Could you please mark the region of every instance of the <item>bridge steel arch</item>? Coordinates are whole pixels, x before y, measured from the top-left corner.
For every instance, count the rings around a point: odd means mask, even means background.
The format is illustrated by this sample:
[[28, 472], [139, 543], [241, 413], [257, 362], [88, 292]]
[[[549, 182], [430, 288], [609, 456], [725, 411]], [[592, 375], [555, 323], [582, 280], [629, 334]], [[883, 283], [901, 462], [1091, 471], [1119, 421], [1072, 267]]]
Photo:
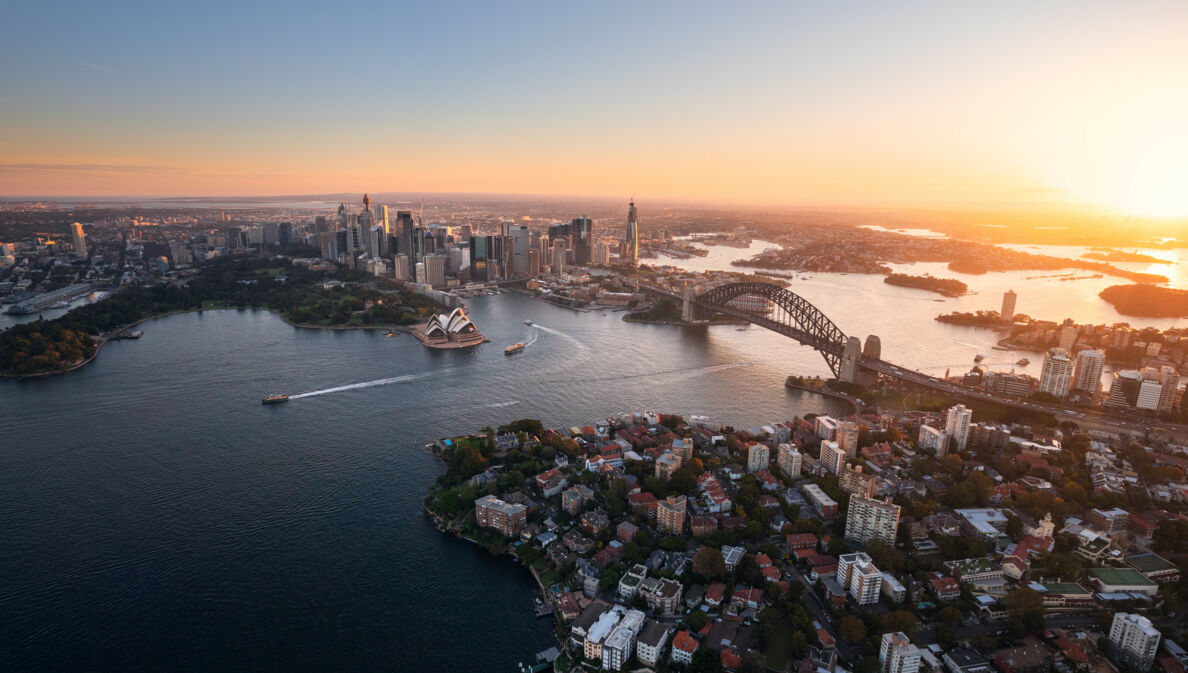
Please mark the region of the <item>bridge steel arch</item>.
[[[703, 312], [716, 312], [742, 319], [792, 338], [819, 351], [836, 377], [841, 375], [841, 364], [848, 337], [823, 313], [804, 298], [781, 286], [773, 283], [751, 281], [720, 285], [690, 299], [691, 303]], [[772, 301], [773, 309], [768, 316], [727, 305], [728, 301], [743, 296], [754, 296]]]

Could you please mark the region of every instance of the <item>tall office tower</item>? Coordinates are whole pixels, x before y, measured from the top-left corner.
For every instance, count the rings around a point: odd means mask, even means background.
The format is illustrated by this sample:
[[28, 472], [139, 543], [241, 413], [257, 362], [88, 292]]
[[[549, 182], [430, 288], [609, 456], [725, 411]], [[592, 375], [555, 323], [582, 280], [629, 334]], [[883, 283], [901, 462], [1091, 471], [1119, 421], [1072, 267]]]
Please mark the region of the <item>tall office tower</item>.
[[638, 249], [639, 239], [636, 207], [633, 198], [629, 205], [623, 261], [633, 266], [637, 264], [638, 260]]
[[74, 222], [71, 226], [72, 242], [74, 254], [78, 257], [86, 257], [88, 256], [85, 234], [82, 225], [78, 222]]
[[427, 284], [426, 269], [426, 265], [424, 261], [418, 261], [415, 266], [415, 282], [418, 284]]
[[447, 259], [445, 255], [437, 254], [426, 255], [424, 259], [426, 282], [435, 289], [439, 289], [445, 287], [445, 268]]
[[1101, 386], [1101, 376], [1103, 371], [1105, 355], [1101, 351], [1086, 349], [1077, 353], [1075, 361], [1074, 376], [1072, 386], [1073, 390], [1084, 392], [1095, 396]]
[[377, 205], [375, 212], [375, 216], [376, 224], [380, 225], [385, 236], [391, 232], [389, 218], [388, 206], [384, 205]]
[[326, 216], [316, 216], [315, 218], [314, 225], [315, 233], [321, 234], [329, 231], [327, 220]]
[[574, 263], [578, 266], [583, 266], [590, 263], [592, 250], [592, 222], [586, 215], [579, 218], [574, 218], [571, 224], [572, 234], [572, 245], [574, 253]]
[[557, 238], [553, 239], [552, 262], [552, 272], [556, 275], [561, 275], [565, 272], [566, 249], [566, 238]]
[[1003, 322], [1012, 322], [1014, 317], [1017, 295], [1013, 290], [1007, 290], [1003, 296], [1002, 305], [1000, 313], [1000, 317]]
[[550, 238], [545, 234], [541, 234], [537, 242], [537, 247], [540, 254], [541, 265], [547, 265], [550, 263], [552, 255], [551, 251], [552, 249]]
[[879, 656], [881, 673], [917, 673], [920, 667], [921, 657], [920, 651], [908, 638], [903, 632], [891, 632], [883, 634]]
[[531, 233], [526, 225], [510, 224], [508, 228], [508, 236], [512, 242], [512, 263], [508, 271], [509, 275], [524, 276], [530, 273], [528, 254], [530, 243]]
[[340, 203], [336, 213], [337, 219], [338, 229], [347, 229], [348, 225], [348, 212], [344, 203]]
[[415, 264], [418, 260], [416, 255], [415, 234], [416, 227], [410, 211], [398, 211], [396, 219], [397, 221], [397, 234], [399, 237], [399, 244], [396, 253], [407, 255], [409, 259], [410, 266], [415, 267]]
[[284, 246], [290, 244], [293, 240], [293, 226], [291, 222], [281, 222], [278, 226], [278, 244]]
[[896, 537], [901, 508], [888, 500], [882, 501], [855, 494], [851, 496], [848, 507], [844, 539], [864, 544], [874, 540], [894, 546]]
[[768, 446], [760, 443], [755, 443], [748, 446], [748, 471], [753, 473], [762, 470], [766, 470], [770, 461], [770, 451]]
[[965, 449], [968, 437], [969, 427], [973, 410], [967, 408], [963, 405], [959, 404], [950, 408], [947, 413], [945, 432], [948, 437], [952, 438], [956, 450], [961, 451]]
[[1160, 370], [1160, 383], [1162, 387], [1161, 396], [1158, 405], [1158, 411], [1162, 413], [1170, 413], [1174, 405], [1179, 381], [1178, 371], [1174, 367], [1168, 366], [1162, 366]]
[[503, 249], [503, 240], [500, 236], [488, 235], [484, 236], [475, 236], [470, 238], [470, 255], [471, 277], [474, 282], [486, 283], [495, 281], [499, 279], [499, 268], [502, 263]]
[[1071, 357], [1068, 351], [1062, 348], [1050, 348], [1047, 353], [1044, 360], [1038, 388], [1042, 392], [1048, 393], [1062, 399], [1067, 396], [1071, 384], [1073, 365]]
[[601, 240], [595, 243], [591, 263], [596, 264], [605, 265], [609, 264], [610, 258], [610, 248], [605, 242]]
[[279, 224], [271, 222], [267, 222], [262, 225], [263, 235], [263, 244], [273, 246], [279, 244]]
[[1114, 616], [1109, 635], [1111, 650], [1120, 661], [1141, 671], [1146, 671], [1150, 669], [1157, 651], [1161, 635], [1148, 618], [1137, 614], [1118, 612]]
[[394, 257], [394, 274], [397, 279], [402, 280], [410, 280], [409, 256], [405, 254], [396, 254]]
[[1122, 370], [1113, 372], [1113, 380], [1108, 399], [1104, 402], [1105, 406], [1118, 407], [1135, 407], [1143, 380], [1142, 375], [1136, 370]]
[[528, 276], [535, 277], [539, 275], [541, 271], [541, 258], [539, 250], [536, 248], [530, 248], [527, 255], [528, 261]]
[[793, 444], [786, 443], [782, 443], [778, 445], [777, 460], [777, 464], [781, 472], [788, 478], [795, 478], [801, 475], [802, 456]]

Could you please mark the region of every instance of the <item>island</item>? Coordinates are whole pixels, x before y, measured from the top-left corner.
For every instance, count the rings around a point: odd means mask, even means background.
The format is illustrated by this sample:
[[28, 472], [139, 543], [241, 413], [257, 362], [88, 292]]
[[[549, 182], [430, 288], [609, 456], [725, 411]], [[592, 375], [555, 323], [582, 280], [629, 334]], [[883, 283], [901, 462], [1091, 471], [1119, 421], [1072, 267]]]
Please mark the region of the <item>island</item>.
[[380, 329], [422, 323], [437, 313], [438, 305], [426, 297], [400, 289], [381, 289], [373, 276], [320, 260], [252, 256], [219, 258], [205, 264], [180, 281], [123, 287], [100, 301], [76, 308], [56, 320], [42, 320], [16, 325], [0, 333], [0, 376], [24, 377], [69, 371], [90, 362], [103, 344], [148, 319], [182, 312], [231, 308], [253, 308], [273, 311], [293, 326], [328, 329]]
[[885, 283], [893, 285], [928, 290], [949, 297], [959, 297], [967, 292], [968, 286], [964, 283], [955, 279], [938, 278], [927, 274], [922, 276], [915, 276], [903, 274], [893, 273], [884, 278]]
[[1188, 291], [1175, 289], [1149, 284], [1134, 284], [1130, 285], [1115, 285], [1106, 288], [1099, 293], [1100, 297], [1113, 305], [1118, 312], [1124, 315], [1152, 318], [1178, 318], [1188, 316]]
[[1111, 249], [1105, 250], [1093, 250], [1082, 255], [1083, 258], [1106, 262], [1160, 263], [1165, 264], [1169, 263], [1168, 261], [1154, 256], [1141, 253], [1124, 251]]
[[1010, 327], [1003, 321], [999, 312], [994, 310], [979, 310], [973, 313], [967, 312], [953, 312], [936, 316], [935, 320], [944, 323], [968, 326], [1000, 329]]

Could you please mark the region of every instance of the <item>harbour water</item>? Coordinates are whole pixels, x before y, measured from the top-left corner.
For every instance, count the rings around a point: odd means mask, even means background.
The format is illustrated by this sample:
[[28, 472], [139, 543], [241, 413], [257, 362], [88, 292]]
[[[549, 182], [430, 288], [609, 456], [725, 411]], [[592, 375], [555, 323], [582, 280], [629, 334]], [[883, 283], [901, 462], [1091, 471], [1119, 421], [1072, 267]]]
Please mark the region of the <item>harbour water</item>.
[[[422, 446], [437, 437], [531, 416], [557, 427], [598, 419], [619, 411], [648, 409], [707, 414], [744, 426], [810, 413], [844, 413], [844, 403], [782, 387], [787, 374], [828, 374], [819, 355], [765, 329], [685, 328], [629, 324], [612, 311], [576, 312], [515, 294], [470, 298], [471, 316], [492, 342], [469, 351], [430, 351], [405, 334], [388, 340], [381, 332], [302, 330], [262, 311], [208, 311], [149, 321], [140, 340], [109, 343], [94, 362], [70, 375], [0, 383], [0, 513], [5, 539], [0, 548], [0, 670], [442, 670], [507, 670], [553, 642], [551, 624], [531, 615], [532, 580], [521, 567], [434, 531], [422, 515], [421, 500], [441, 466]], [[1003, 289], [1019, 291], [1019, 310], [1039, 317], [1104, 322], [1122, 319], [1094, 295], [1113, 279], [1060, 282], [1023, 273], [962, 277], [977, 294], [939, 301], [931, 293], [885, 285], [879, 276], [809, 274], [792, 287], [826, 312], [847, 334], [880, 334], [885, 358], [930, 372], [969, 365], [978, 351], [997, 367], [1024, 355], [990, 350], [995, 333], [934, 323], [937, 312], [997, 308]], [[771, 244], [757, 241], [749, 252], [728, 247], [685, 263], [718, 265]], [[285, 405], [262, 406], [259, 399], [276, 391], [293, 396]], [[505, 356], [505, 345], [527, 343], [520, 354]]]

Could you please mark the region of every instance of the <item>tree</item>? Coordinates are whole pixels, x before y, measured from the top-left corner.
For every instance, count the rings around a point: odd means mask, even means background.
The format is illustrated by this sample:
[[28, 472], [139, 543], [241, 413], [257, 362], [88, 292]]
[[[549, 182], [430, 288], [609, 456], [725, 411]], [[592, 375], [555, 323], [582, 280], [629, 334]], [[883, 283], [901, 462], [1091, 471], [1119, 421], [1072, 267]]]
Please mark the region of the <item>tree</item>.
[[693, 572], [706, 578], [720, 578], [725, 576], [726, 570], [724, 559], [720, 550], [707, 546], [702, 546], [696, 553], [693, 560], [692, 565]]
[[881, 620], [882, 629], [885, 631], [898, 631], [906, 633], [911, 633], [917, 630], [919, 626], [918, 619], [912, 612], [905, 610], [897, 610], [883, 616]]
[[1009, 615], [1008, 622], [1013, 629], [1017, 629], [1024, 633], [1039, 633], [1044, 629], [1043, 617], [1044, 609], [1042, 596], [1037, 592], [1028, 588], [1021, 588], [1007, 594], [1003, 600], [1003, 605]]
[[688, 673], [719, 673], [723, 670], [719, 654], [707, 646], [701, 645], [694, 653], [690, 664], [686, 669]]
[[947, 606], [938, 613], [937, 618], [942, 622], [950, 626], [955, 626], [961, 623], [963, 616], [960, 610], [952, 606]]
[[863, 621], [858, 617], [854, 615], [846, 615], [839, 620], [838, 627], [840, 636], [846, 641], [855, 643], [860, 642], [866, 638], [867, 630]]
[[699, 631], [709, 624], [709, 619], [708, 615], [700, 610], [694, 610], [689, 616], [687, 620], [690, 627], [694, 632]]

